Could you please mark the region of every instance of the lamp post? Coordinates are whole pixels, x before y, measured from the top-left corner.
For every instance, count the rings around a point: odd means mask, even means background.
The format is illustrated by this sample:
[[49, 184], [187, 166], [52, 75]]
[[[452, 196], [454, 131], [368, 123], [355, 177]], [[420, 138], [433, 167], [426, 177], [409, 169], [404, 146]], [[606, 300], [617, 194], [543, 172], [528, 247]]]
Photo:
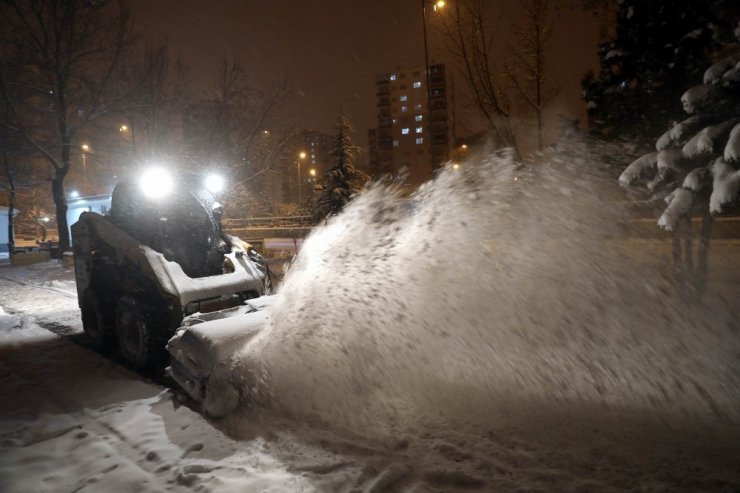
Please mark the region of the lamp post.
[[86, 157], [88, 150], [89, 152], [90, 146], [87, 144], [81, 144], [82, 154], [83, 174], [83, 178], [86, 178]]
[[297, 160], [298, 178], [298, 203], [300, 204], [302, 201], [302, 190], [301, 175], [302, 177], [301, 170], [301, 161], [306, 158], [306, 153], [302, 151], [299, 154], [299, 159]]
[[432, 4], [434, 11], [442, 8], [446, 5], [444, 0], [421, 0], [422, 8], [422, 17], [424, 44], [424, 50], [426, 82], [427, 104], [427, 126], [429, 142], [430, 160], [433, 173], [436, 167], [434, 147], [432, 136], [432, 121], [431, 117], [432, 113], [431, 94], [431, 82], [429, 58], [428, 41], [426, 19], [426, 8], [427, 4]]

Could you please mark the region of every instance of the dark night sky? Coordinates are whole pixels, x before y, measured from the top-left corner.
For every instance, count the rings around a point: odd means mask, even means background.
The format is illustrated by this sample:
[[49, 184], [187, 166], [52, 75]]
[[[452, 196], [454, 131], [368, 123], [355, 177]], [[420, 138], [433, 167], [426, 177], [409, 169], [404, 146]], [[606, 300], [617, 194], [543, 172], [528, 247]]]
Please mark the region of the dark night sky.
[[[236, 55], [248, 69], [257, 85], [273, 84], [287, 75], [295, 100], [291, 108], [300, 127], [330, 132], [339, 110], [340, 102], [356, 128], [359, 142], [366, 145], [366, 130], [376, 123], [375, 79], [377, 75], [399, 67], [405, 68], [423, 66], [423, 44], [420, 0], [331, 0], [309, 1], [283, 0], [132, 0], [137, 18], [151, 38], [168, 38], [174, 53], [178, 53], [189, 67], [198, 91], [207, 91], [206, 78], [212, 75], [225, 55]], [[561, 90], [551, 109], [551, 114], [563, 113], [584, 119], [585, 111], [580, 98], [579, 80], [587, 69], [595, 66], [598, 25], [591, 15], [576, 8], [553, 8], [554, 42], [548, 63]], [[434, 61], [445, 61], [445, 52], [436, 33], [430, 28], [430, 58]], [[505, 2], [507, 11], [501, 26], [502, 32], [517, 15], [517, 2]], [[475, 119], [463, 114], [460, 121], [475, 130]], [[459, 76], [455, 83], [462, 89], [462, 80]], [[504, 33], [500, 38], [503, 43], [509, 42]]]

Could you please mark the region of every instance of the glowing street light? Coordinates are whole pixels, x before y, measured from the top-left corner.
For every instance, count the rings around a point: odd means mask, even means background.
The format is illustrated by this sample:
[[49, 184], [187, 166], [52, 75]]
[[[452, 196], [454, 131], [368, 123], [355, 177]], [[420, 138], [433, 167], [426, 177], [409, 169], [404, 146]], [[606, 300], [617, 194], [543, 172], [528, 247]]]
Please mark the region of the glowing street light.
[[302, 201], [302, 185], [301, 181], [302, 177], [301, 172], [301, 161], [305, 159], [307, 155], [305, 151], [300, 151], [298, 155], [299, 159], [297, 160], [298, 178], [298, 184], [297, 182], [298, 190], [298, 203], [300, 204]]
[[437, 11], [445, 7], [445, 1], [443, 0], [437, 0], [439, 1], [435, 2], [433, 7], [434, 11]]
[[79, 198], [80, 195], [78, 191], [76, 190], [72, 190], [70, 193], [70, 197], [74, 199]]
[[452, 167], [454, 170], [458, 170], [460, 166], [458, 163], [454, 163]]
[[316, 175], [316, 170], [312, 168], [309, 170], [309, 174], [313, 177], [317, 176]]
[[86, 177], [86, 156], [89, 150], [90, 150], [90, 146], [87, 144], [82, 144], [81, 146], [82, 152], [83, 176], [84, 177]]
[[43, 216], [42, 221], [48, 223], [50, 220], [50, 218], [48, 217], [44, 217]]
[[119, 131], [123, 133], [127, 132], [129, 129], [129, 127], [125, 124], [124, 124], [120, 126]]

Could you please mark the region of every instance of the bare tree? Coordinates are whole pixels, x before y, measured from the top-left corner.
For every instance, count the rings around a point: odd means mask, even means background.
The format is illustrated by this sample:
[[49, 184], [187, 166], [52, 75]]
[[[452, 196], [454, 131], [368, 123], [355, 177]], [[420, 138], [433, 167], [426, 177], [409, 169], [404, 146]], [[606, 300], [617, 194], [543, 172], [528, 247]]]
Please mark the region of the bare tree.
[[142, 156], [151, 157], [162, 154], [174, 153], [176, 148], [181, 147], [182, 139], [178, 132], [182, 114], [187, 105], [189, 85], [187, 68], [179, 58], [172, 60], [167, 42], [163, 41], [157, 44], [147, 43], [140, 63], [133, 66], [131, 77], [131, 83], [136, 89], [131, 108], [125, 112], [128, 127], [120, 130], [127, 139], [131, 152], [137, 160]]
[[227, 192], [236, 204], [245, 202], [245, 197], [249, 197], [249, 208], [254, 210], [257, 197], [263, 194], [268, 177], [281, 176], [281, 168], [296, 131], [280, 116], [280, 110], [287, 94], [287, 82], [283, 81], [268, 92], [264, 92], [250, 84], [247, 72], [238, 60], [226, 58], [218, 69], [215, 80], [216, 91], [213, 98], [193, 102], [186, 111], [185, 128], [188, 159], [197, 165], [220, 168], [231, 177]]
[[552, 25], [548, 20], [549, 10], [548, 0], [523, 0], [521, 4], [524, 18], [523, 23], [513, 25], [514, 43], [510, 48], [511, 58], [505, 64], [506, 73], [513, 88], [514, 96], [524, 112], [535, 115], [537, 132], [537, 144], [540, 151], [543, 147], [544, 107], [550, 102], [557, 92], [556, 88], [550, 82], [546, 65], [546, 54], [551, 45], [552, 33]]
[[[0, 4], [0, 30], [2, 38], [2, 96], [11, 109], [14, 123], [5, 126], [22, 135], [31, 147], [46, 160], [51, 170], [51, 188], [56, 210], [60, 249], [67, 250], [70, 244], [66, 215], [67, 205], [64, 190], [64, 181], [72, 165], [72, 151], [79, 133], [94, 123], [120, 109], [130, 94], [121, 84], [124, 61], [132, 42], [132, 28], [129, 10], [121, 1], [97, 2], [82, 0], [3, 0]], [[10, 65], [16, 68], [17, 77], [11, 80], [5, 78], [5, 67]]]
[[506, 77], [500, 67], [495, 63], [494, 42], [500, 17], [496, 18], [492, 8], [493, 2], [486, 0], [461, 0], [454, 2], [454, 7], [441, 23], [450, 53], [459, 64], [468, 88], [468, 100], [486, 121], [503, 145], [511, 147], [518, 153], [518, 148], [511, 122], [511, 105], [506, 93]]

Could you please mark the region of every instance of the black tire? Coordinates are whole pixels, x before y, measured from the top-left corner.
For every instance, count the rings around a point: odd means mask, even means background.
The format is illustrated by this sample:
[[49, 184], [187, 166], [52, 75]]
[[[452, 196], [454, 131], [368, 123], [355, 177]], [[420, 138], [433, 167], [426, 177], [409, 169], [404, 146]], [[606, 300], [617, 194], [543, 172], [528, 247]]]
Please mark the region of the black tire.
[[90, 341], [92, 346], [97, 350], [103, 352], [109, 351], [115, 344], [115, 340], [113, 330], [112, 310], [106, 310], [94, 290], [89, 288], [84, 291], [81, 306], [81, 310], [83, 329]]
[[115, 325], [119, 351], [124, 360], [136, 370], [152, 369], [164, 364], [166, 353], [165, 346], [167, 339], [166, 327], [162, 324], [157, 322], [158, 318], [154, 309], [131, 296], [122, 296], [118, 302], [115, 317]]

